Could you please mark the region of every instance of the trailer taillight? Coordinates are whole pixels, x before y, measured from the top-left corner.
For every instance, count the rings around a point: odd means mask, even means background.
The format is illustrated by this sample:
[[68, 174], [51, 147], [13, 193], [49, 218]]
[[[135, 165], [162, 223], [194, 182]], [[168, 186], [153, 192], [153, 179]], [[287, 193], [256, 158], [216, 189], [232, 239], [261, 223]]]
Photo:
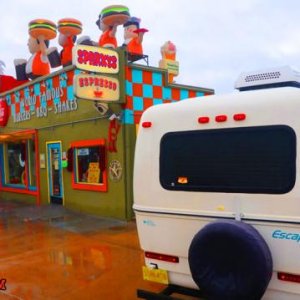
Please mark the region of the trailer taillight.
[[180, 257], [174, 256], [163, 254], [151, 252], [146, 251], [145, 253], [145, 257], [148, 258], [164, 261], [168, 262], [177, 263], [179, 262], [179, 258]]
[[289, 282], [300, 283], [300, 275], [287, 273], [283, 272], [278, 272], [277, 274], [277, 278], [280, 280]]
[[215, 121], [218, 122], [223, 122], [227, 121], [227, 116], [225, 115], [219, 115], [215, 117]]
[[152, 122], [146, 121], [148, 122], [143, 122], [142, 125], [143, 128], [150, 128], [152, 126]]
[[202, 124], [209, 123], [210, 119], [209, 117], [203, 116], [204, 117], [199, 117], [198, 119], [198, 123]]
[[246, 119], [246, 114], [242, 113], [238, 113], [240, 114], [234, 114], [233, 119], [236, 121], [242, 121]]

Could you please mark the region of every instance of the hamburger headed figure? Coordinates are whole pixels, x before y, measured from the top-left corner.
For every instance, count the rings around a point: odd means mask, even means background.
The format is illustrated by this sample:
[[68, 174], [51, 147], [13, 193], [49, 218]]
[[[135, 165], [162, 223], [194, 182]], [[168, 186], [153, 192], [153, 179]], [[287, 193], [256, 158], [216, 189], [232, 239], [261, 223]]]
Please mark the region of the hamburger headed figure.
[[[41, 76], [48, 75], [50, 72], [50, 63], [47, 56], [49, 52], [48, 49], [49, 43], [49, 39], [52, 39], [56, 37], [56, 25], [52, 22], [48, 20], [41, 19], [37, 19], [29, 23], [29, 37], [27, 45], [30, 53], [32, 54], [28, 61], [24, 59], [16, 59], [14, 60], [16, 71], [18, 81], [19, 80], [34, 79]], [[50, 50], [57, 50], [54, 48]]]
[[30, 36], [28, 42], [28, 47], [29, 51], [32, 55], [29, 59], [26, 65], [26, 73], [31, 80], [40, 76], [48, 75], [50, 72], [50, 64], [47, 55], [47, 49], [49, 45], [49, 41], [44, 39], [42, 35], [37, 38], [34, 38]]
[[127, 52], [134, 54], [141, 55], [143, 55], [143, 49], [142, 44], [144, 33], [148, 31], [149, 30], [144, 29], [140, 29], [140, 22], [141, 20], [135, 17], [132, 17], [123, 25], [124, 29], [124, 41], [123, 46], [125, 46], [127, 50]]
[[64, 67], [72, 64], [72, 50], [78, 34], [82, 33], [82, 24], [79, 20], [71, 18], [63, 18], [65, 19], [60, 19], [58, 22], [58, 29], [59, 33], [58, 40], [59, 45], [63, 48], [60, 54], [61, 63]]
[[98, 19], [96, 22], [96, 23], [98, 27], [102, 32], [102, 33], [99, 39], [98, 44], [100, 47], [113, 48], [117, 48], [117, 41], [116, 36], [117, 28], [118, 24], [115, 24], [112, 26], [107, 25], [103, 22], [101, 14], [100, 14]]
[[117, 26], [125, 23], [129, 19], [130, 15], [128, 7], [121, 5], [111, 5], [102, 9], [101, 13], [99, 15], [98, 19], [96, 23], [99, 29], [103, 32], [99, 39], [98, 45], [102, 47], [117, 48], [117, 42], [116, 37]]
[[62, 33], [59, 33], [58, 40], [59, 45], [63, 48], [60, 53], [61, 61], [61, 63], [63, 66], [64, 67], [72, 64], [72, 51], [74, 44], [74, 43], [76, 40], [76, 36], [69, 36]]
[[29, 51], [32, 54], [28, 61], [25, 59], [15, 59], [14, 61], [16, 73], [17, 80], [36, 79], [35, 78], [46, 75], [50, 73], [50, 66], [48, 58], [46, 53], [49, 43], [48, 39], [46, 41], [42, 35], [38, 38], [34, 38], [30, 36], [27, 43]]

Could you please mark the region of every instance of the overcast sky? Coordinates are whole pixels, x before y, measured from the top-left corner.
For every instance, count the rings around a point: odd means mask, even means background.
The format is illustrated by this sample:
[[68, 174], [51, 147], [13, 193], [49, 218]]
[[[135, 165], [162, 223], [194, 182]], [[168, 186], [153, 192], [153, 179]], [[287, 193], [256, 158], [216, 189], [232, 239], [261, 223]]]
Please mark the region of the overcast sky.
[[[216, 93], [220, 94], [233, 91], [235, 81], [241, 72], [276, 66], [290, 65], [295, 69], [300, 69], [300, 0], [162, 0], [158, 1], [134, 0], [122, 1], [92, 0], [0, 0], [0, 33], [1, 39], [0, 50], [0, 59], [6, 63], [5, 74], [15, 76], [13, 62], [14, 58], [29, 58], [30, 54], [27, 47], [28, 33], [28, 23], [32, 20], [38, 18], [45, 18], [56, 22], [61, 18], [72, 17], [80, 20], [83, 24], [83, 35], [89, 35], [93, 40], [98, 41], [100, 34], [95, 22], [101, 10], [108, 5], [119, 4], [125, 5], [129, 8], [131, 15], [141, 18], [141, 27], [147, 28], [149, 32], [145, 34], [143, 43], [144, 53], [149, 55], [150, 65], [157, 66], [161, 57], [160, 48], [164, 42], [171, 40], [177, 47], [177, 59], [180, 64], [180, 74], [175, 80], [179, 83], [215, 89]], [[118, 26], [118, 44], [123, 44], [123, 27]], [[56, 40], [51, 41], [50, 46], [56, 46], [61, 49]]]

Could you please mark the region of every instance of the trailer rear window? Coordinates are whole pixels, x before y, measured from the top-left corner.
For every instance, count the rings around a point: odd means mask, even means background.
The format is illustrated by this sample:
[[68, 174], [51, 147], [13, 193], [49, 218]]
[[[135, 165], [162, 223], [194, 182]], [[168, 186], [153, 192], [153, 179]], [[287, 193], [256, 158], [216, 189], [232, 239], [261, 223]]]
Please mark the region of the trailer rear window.
[[218, 192], [280, 194], [289, 192], [295, 184], [296, 170], [296, 136], [292, 128], [282, 125], [271, 126], [251, 127], [175, 132], [168, 133], [163, 136], [160, 146], [160, 182], [165, 189], [172, 190]]

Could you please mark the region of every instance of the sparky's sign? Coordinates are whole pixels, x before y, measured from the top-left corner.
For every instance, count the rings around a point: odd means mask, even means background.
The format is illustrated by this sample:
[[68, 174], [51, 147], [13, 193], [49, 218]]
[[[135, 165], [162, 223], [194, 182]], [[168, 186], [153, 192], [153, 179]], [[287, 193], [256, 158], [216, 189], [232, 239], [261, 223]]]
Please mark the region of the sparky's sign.
[[99, 47], [80, 45], [76, 45], [78, 46], [73, 47], [72, 54], [73, 65], [75, 65], [79, 69], [91, 72], [113, 74], [117, 74], [119, 71], [119, 56], [117, 52], [113, 50]]
[[115, 102], [119, 101], [120, 97], [120, 92], [119, 81], [118, 79], [106, 76], [90, 74], [80, 74], [74, 76], [74, 92], [76, 97], [81, 99], [102, 101], [109, 102]]

